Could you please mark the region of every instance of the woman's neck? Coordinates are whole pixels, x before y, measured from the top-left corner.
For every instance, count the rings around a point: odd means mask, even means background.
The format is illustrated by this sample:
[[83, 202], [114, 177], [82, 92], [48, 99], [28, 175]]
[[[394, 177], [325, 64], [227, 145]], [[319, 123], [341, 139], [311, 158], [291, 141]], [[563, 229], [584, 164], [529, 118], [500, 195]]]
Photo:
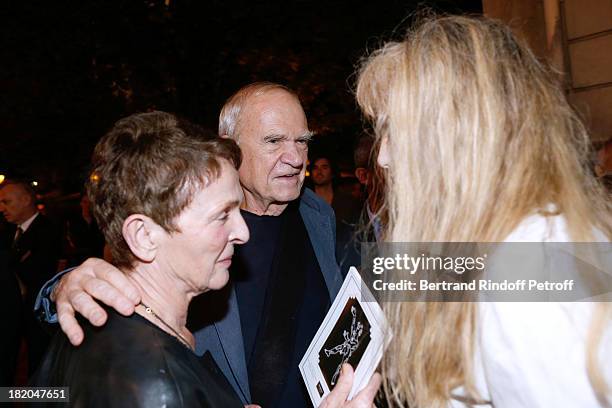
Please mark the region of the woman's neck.
[[[154, 266], [150, 265], [140, 265], [130, 271], [126, 275], [131, 282], [138, 288], [141, 298], [141, 304], [136, 309], [137, 313], [171, 335], [178, 338], [182, 342], [187, 342], [190, 347], [194, 349], [194, 337], [186, 326], [188, 306], [194, 294], [190, 292], [186, 286], [175, 277], [165, 273]], [[146, 312], [144, 305], [151, 310]]]

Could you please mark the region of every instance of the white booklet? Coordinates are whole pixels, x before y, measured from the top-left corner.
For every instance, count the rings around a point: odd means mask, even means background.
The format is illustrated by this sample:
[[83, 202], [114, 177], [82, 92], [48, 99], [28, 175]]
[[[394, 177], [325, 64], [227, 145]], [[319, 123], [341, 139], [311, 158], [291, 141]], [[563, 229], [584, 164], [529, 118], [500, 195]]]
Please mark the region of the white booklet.
[[392, 336], [383, 312], [359, 274], [355, 267], [351, 267], [341, 288], [325, 318], [300, 363], [299, 368], [314, 407], [318, 407], [322, 400], [336, 386], [342, 364], [349, 363], [355, 370], [353, 386], [349, 395], [349, 400], [365, 387], [374, 373]]

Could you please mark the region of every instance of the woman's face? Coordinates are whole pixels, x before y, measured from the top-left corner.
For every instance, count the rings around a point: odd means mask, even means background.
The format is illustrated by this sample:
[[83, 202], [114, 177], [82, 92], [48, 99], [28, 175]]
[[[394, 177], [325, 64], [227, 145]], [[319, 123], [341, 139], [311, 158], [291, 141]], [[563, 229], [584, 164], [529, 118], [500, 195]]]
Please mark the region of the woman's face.
[[238, 177], [238, 172], [225, 160], [221, 160], [222, 165], [220, 176], [206, 187], [196, 192], [190, 205], [179, 215], [176, 224], [180, 232], [169, 233], [160, 245], [159, 259], [161, 267], [185, 283], [190, 291], [201, 293], [211, 289], [221, 289], [227, 282], [229, 277], [228, 268], [230, 267], [235, 244], [245, 243], [249, 238], [249, 232], [239, 210], [243, 196]]

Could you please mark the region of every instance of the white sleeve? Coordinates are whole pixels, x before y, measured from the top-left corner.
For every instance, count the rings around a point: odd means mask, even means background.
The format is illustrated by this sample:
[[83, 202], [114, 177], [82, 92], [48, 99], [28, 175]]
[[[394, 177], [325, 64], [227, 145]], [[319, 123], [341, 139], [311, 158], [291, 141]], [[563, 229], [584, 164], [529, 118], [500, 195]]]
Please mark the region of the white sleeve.
[[[482, 354], [482, 367], [487, 389], [493, 405], [497, 408], [544, 407], [595, 407], [599, 406], [587, 376], [586, 363], [586, 338], [590, 326], [594, 304], [590, 303], [480, 303], [479, 347]], [[609, 329], [600, 344], [600, 361], [609, 385], [612, 380], [612, 369], [609, 363], [612, 353]]]

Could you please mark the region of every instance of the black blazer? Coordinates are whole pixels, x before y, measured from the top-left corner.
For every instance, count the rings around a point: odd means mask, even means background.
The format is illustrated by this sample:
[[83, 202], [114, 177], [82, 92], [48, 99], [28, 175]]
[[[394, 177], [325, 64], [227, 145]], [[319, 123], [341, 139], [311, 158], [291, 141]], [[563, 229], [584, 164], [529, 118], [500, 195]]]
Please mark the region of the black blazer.
[[8, 268], [8, 263], [9, 255], [6, 249], [0, 248], [0, 321], [2, 322], [3, 332], [0, 338], [0, 386], [9, 386], [13, 385], [17, 357], [23, 324], [22, 300], [19, 287], [16, 279], [14, 275]]
[[[32, 310], [37, 293], [46, 281], [53, 277], [57, 270], [58, 261], [60, 257], [62, 248], [62, 237], [59, 229], [44, 215], [38, 214], [29, 227], [22, 235], [16, 248], [10, 252], [9, 267], [27, 288], [25, 301], [26, 307]], [[9, 231], [12, 237], [16, 231], [16, 226]]]

